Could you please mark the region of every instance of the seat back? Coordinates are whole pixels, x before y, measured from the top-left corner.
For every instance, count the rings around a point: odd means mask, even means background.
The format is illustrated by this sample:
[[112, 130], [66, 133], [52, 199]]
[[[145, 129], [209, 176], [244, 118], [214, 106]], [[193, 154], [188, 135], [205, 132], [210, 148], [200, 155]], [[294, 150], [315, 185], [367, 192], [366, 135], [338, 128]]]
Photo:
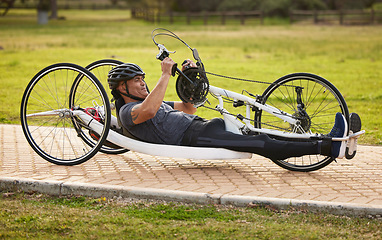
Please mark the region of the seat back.
[[116, 115], [118, 123], [118, 124], [122, 129], [122, 134], [127, 137], [137, 140], [141, 140], [140, 139], [130, 133], [123, 125], [120, 119], [119, 112], [120, 109], [125, 103], [122, 98], [118, 98], [120, 99], [116, 100]]

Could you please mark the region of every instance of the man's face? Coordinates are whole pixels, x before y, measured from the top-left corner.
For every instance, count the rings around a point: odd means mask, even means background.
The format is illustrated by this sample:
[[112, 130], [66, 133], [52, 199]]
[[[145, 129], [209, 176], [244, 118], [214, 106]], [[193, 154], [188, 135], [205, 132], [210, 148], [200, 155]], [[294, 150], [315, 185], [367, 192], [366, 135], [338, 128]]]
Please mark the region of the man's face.
[[[138, 76], [140, 75], [136, 76], [132, 79], [127, 81], [127, 86], [129, 93], [130, 94], [140, 98], [146, 98], [148, 94], [145, 81], [144, 80], [144, 76]], [[119, 91], [126, 93], [125, 84], [124, 82], [121, 82], [121, 84], [119, 87]]]

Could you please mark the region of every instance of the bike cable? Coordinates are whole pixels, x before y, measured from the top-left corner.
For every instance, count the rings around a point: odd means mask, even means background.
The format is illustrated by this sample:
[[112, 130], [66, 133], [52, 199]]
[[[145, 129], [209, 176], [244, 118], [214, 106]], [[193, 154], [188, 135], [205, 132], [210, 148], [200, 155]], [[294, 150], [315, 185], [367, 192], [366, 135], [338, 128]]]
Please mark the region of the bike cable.
[[196, 49], [195, 48], [191, 48], [188, 44], [173, 32], [167, 29], [163, 28], [157, 28], [152, 31], [151, 36], [154, 43], [154, 44], [158, 46], [159, 44], [155, 41], [155, 37], [160, 36], [166, 36], [174, 38], [178, 40], [184, 44], [185, 46], [191, 50], [195, 59], [196, 60], [202, 64], [202, 71], [200, 72], [207, 74], [218, 77], [234, 80], [243, 81], [262, 84], [266, 84], [272, 86], [272, 85], [277, 86], [293, 87], [295, 88], [299, 86], [285, 84], [281, 84], [268, 82], [264, 81], [254, 80], [247, 79], [234, 77], [208, 72], [204, 70], [204, 66], [202, 63], [198, 53]]
[[[167, 29], [163, 28], [157, 28], [153, 30], [151, 35], [153, 40], [154, 44], [158, 46], [159, 44], [155, 41], [155, 37], [160, 36], [166, 36], [174, 38], [180, 41], [181, 42], [192, 51], [193, 49], [184, 41], [174, 33], [171, 31]], [[155, 31], [165, 31], [165, 33], [161, 32], [157, 33], [154, 34]]]

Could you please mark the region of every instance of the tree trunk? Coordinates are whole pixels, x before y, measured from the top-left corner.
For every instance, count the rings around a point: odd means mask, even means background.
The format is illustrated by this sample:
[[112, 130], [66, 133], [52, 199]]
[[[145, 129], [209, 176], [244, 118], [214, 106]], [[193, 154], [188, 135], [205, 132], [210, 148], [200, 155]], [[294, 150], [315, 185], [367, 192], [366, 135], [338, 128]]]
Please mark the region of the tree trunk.
[[57, 19], [58, 17], [57, 13], [58, 11], [57, 0], [50, 0], [51, 2], [51, 12], [50, 19]]

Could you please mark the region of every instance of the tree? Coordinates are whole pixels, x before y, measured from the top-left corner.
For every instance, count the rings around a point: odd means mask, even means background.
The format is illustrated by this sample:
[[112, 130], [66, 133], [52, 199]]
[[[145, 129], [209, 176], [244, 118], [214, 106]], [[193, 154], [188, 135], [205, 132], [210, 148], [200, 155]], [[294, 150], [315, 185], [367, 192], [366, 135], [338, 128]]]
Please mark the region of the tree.
[[[127, 2], [128, 5], [132, 7], [130, 8], [147, 8], [164, 9], [168, 8], [173, 4], [173, 0], [118, 0], [121, 1]], [[113, 1], [118, 2], [115, 0], [110, 0]]]
[[57, 13], [58, 11], [57, 0], [50, 0], [50, 8], [51, 12], [50, 19], [57, 19], [58, 17]]
[[218, 8], [219, 10], [228, 11], [245, 11], [259, 9], [259, 5], [261, 1], [262, 0], [239, 0], [235, 1], [229, 0], [223, 0], [221, 4], [220, 4]]
[[326, 7], [325, 3], [321, 0], [291, 0], [291, 6], [293, 9], [304, 10], [309, 10], [322, 9], [326, 9]]
[[343, 9], [358, 9], [369, 8], [373, 6], [374, 4], [375, 3], [380, 1], [376, 0], [322, 0], [327, 6], [330, 9], [336, 10]]
[[[382, 1], [382, 0], [191, 0], [193, 1], [188, 0], [117, 0], [119, 1], [124, 1], [128, 2], [130, 6], [137, 8], [153, 8], [161, 11], [168, 10], [188, 12], [215, 11], [237, 11], [260, 10], [266, 14], [272, 16], [288, 17], [290, 10], [312, 10], [331, 9], [335, 10], [347, 8], [360, 8], [371, 7], [374, 3]], [[112, 1], [118, 1], [116, 0], [109, 0]]]
[[0, 3], [0, 5], [5, 4], [6, 6], [4, 12], [3, 11], [2, 16], [5, 16], [9, 10], [10, 9], [13, 7], [15, 0], [1, 0]]

